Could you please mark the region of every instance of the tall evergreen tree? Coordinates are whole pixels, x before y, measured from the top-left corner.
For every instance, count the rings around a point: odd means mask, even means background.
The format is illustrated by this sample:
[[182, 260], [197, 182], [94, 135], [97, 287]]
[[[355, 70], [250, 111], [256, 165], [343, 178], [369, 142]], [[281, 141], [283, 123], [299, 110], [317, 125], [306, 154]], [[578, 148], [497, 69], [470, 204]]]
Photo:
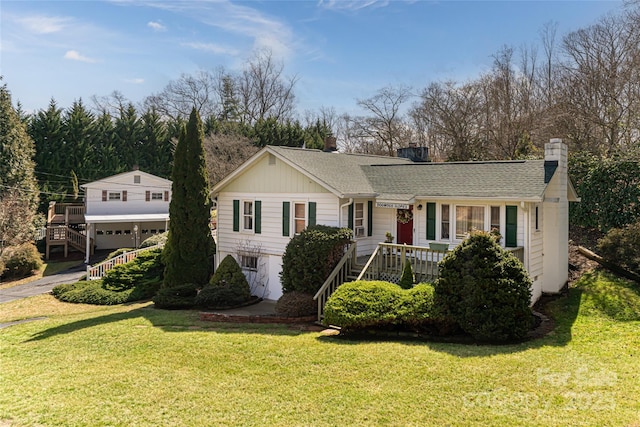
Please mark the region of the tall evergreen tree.
[[0, 88], [0, 253], [4, 245], [20, 244], [32, 238], [36, 223], [36, 211], [39, 198], [39, 192], [34, 172], [35, 166], [33, 159], [35, 152], [34, 143], [28, 134], [25, 125], [12, 105], [10, 92], [4, 84]]
[[[85, 172], [94, 172], [95, 168], [93, 162], [95, 151], [93, 145], [95, 130], [95, 118], [93, 114], [87, 110], [81, 99], [74, 102], [71, 108], [66, 113], [63, 121], [65, 137], [64, 148], [61, 153], [64, 170], [61, 174], [67, 177], [67, 183], [70, 183], [71, 170], [75, 170]], [[71, 189], [67, 192], [71, 194]]]
[[172, 197], [169, 210], [170, 214], [169, 235], [163, 254], [165, 268], [163, 288], [174, 288], [183, 284], [191, 283], [201, 286], [207, 283], [212, 271], [212, 258], [215, 248], [209, 225], [211, 205], [203, 145], [204, 137], [201, 120], [195, 108], [191, 112], [188, 124], [182, 131], [175, 150], [172, 177]]
[[51, 99], [49, 106], [46, 110], [41, 110], [31, 118], [29, 125], [29, 133], [35, 144], [35, 159], [39, 185], [46, 197], [42, 197], [39, 210], [45, 213], [49, 201], [64, 201], [67, 191], [66, 172], [64, 168], [64, 134], [62, 112], [55, 100]]
[[140, 168], [150, 173], [167, 178], [171, 175], [172, 146], [167, 127], [155, 110], [152, 109], [147, 111], [141, 116], [142, 128]]
[[116, 150], [120, 155], [121, 159], [121, 163], [125, 168], [125, 170], [130, 170], [135, 165], [140, 166], [142, 154], [143, 123], [138, 118], [137, 113], [133, 105], [129, 104], [126, 108], [123, 107], [120, 111], [120, 115], [116, 120], [114, 128], [114, 141]]

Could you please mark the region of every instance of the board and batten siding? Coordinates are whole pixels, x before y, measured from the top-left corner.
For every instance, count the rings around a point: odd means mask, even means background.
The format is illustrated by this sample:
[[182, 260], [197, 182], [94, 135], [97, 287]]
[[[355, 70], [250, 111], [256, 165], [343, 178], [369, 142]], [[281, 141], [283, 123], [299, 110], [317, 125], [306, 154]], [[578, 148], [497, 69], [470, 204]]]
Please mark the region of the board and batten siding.
[[236, 177], [223, 188], [224, 193], [231, 192], [240, 193], [251, 192], [252, 194], [263, 193], [278, 193], [297, 194], [320, 193], [330, 193], [327, 189], [287, 164], [278, 159], [273, 154], [268, 154], [249, 167]]

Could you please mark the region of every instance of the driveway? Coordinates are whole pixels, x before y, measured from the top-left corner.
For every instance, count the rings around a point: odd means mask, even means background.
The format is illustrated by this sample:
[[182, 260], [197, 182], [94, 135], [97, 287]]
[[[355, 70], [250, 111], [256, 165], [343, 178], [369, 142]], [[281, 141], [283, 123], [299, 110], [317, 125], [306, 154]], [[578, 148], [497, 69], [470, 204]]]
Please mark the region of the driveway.
[[57, 285], [65, 283], [72, 283], [77, 281], [86, 274], [86, 266], [81, 265], [57, 274], [49, 276], [24, 284], [5, 289], [0, 289], [0, 304], [28, 297], [48, 293]]

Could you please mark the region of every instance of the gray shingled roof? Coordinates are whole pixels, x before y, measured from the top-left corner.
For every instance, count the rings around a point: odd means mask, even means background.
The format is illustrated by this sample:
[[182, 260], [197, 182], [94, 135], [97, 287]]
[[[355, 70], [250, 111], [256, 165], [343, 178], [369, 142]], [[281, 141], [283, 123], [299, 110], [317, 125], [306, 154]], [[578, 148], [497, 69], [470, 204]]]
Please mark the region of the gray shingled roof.
[[275, 146], [270, 146], [269, 149], [303, 170], [317, 181], [343, 195], [375, 195], [376, 193], [361, 167], [367, 165], [386, 164], [384, 165], [413, 164], [410, 160], [401, 158], [332, 152], [325, 152], [318, 150], [305, 149]]
[[327, 153], [317, 150], [308, 150], [273, 146], [269, 148], [336, 192], [345, 196], [362, 195], [374, 195], [378, 198], [386, 200], [408, 201], [414, 198], [485, 198], [526, 200], [541, 199], [546, 188], [544, 160], [472, 162], [426, 163], [414, 163], [406, 159], [387, 157], [340, 153]]

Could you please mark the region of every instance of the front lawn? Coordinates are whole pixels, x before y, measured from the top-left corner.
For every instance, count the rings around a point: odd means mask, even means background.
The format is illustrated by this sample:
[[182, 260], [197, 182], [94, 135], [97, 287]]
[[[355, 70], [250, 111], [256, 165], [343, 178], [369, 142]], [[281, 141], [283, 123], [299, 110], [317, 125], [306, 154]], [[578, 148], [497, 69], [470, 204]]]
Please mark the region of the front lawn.
[[640, 292], [634, 286], [601, 272], [586, 275], [567, 296], [550, 305], [558, 325], [546, 338], [520, 344], [499, 346], [403, 341], [354, 341], [322, 336], [319, 332], [294, 327], [243, 325], [200, 322], [196, 311], [166, 311], [153, 309], [149, 303], [114, 306], [69, 305], [46, 295], [0, 305], [0, 323], [31, 317], [48, 318], [0, 329], [0, 425], [173, 426], [225, 425], [292, 426], [392, 425], [397, 426], [485, 425], [640, 426]]

